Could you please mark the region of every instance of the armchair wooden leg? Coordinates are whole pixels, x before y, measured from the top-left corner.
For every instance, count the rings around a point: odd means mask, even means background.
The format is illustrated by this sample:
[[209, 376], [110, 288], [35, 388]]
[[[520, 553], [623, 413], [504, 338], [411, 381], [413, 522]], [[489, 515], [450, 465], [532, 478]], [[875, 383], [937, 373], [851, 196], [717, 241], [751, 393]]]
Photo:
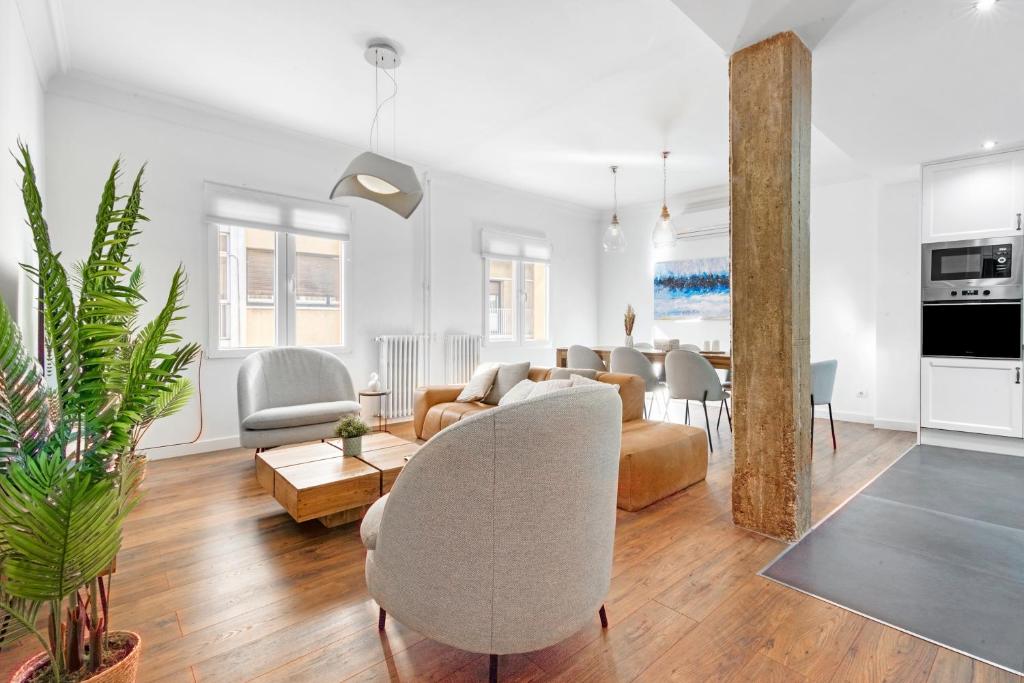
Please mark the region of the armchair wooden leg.
[[489, 679], [490, 683], [497, 683], [498, 679], [498, 655], [492, 654], [489, 657]]
[[386, 621], [386, 612], [384, 608], [379, 608], [378, 630], [384, 630]]
[[599, 616], [602, 628], [604, 629], [608, 629], [608, 621], [605, 607], [606, 606], [602, 605], [599, 610]]

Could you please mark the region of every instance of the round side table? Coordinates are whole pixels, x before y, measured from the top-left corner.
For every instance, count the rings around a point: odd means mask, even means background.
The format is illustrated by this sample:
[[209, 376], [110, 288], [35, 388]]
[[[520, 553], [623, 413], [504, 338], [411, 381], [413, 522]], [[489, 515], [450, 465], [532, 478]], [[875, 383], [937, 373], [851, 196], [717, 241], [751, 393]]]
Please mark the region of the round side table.
[[362, 390], [358, 392], [361, 404], [363, 397], [376, 397], [378, 400], [378, 417], [377, 432], [388, 432], [388, 421], [385, 409], [384, 410], [383, 399], [390, 395], [391, 390], [372, 391]]

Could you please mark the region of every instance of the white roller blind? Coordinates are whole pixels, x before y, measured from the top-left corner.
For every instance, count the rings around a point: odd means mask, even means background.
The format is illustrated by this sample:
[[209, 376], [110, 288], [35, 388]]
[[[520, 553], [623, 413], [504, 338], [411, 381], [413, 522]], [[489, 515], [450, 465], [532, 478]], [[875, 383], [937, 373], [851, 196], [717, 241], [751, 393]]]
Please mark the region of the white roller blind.
[[205, 181], [204, 186], [205, 211], [207, 220], [212, 223], [247, 226], [268, 229], [283, 232], [348, 239], [350, 230], [350, 211], [344, 206]]
[[543, 262], [550, 262], [552, 249], [550, 241], [540, 236], [489, 229], [483, 229], [481, 235], [481, 249], [483, 256], [490, 258], [507, 259], [519, 259]]

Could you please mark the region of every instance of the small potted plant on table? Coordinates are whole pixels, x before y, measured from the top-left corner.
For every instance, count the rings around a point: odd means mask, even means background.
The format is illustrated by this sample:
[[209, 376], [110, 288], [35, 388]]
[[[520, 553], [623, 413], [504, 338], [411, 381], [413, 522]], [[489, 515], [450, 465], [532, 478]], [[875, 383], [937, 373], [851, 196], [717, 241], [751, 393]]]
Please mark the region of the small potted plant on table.
[[343, 452], [344, 456], [359, 456], [362, 452], [362, 437], [370, 432], [368, 425], [358, 417], [354, 416], [347, 416], [338, 423], [335, 430], [336, 436], [342, 438]]

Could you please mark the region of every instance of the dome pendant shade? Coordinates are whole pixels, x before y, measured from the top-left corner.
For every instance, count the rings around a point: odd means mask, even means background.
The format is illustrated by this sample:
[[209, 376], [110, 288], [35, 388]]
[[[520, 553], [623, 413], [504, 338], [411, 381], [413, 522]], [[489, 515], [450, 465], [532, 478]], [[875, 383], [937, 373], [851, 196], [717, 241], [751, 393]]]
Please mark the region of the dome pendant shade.
[[414, 170], [411, 166], [395, 161], [372, 152], [364, 152], [352, 160], [330, 194], [331, 199], [348, 196], [363, 198], [377, 203], [395, 212], [404, 218], [408, 218], [417, 208], [423, 197], [423, 190]]

